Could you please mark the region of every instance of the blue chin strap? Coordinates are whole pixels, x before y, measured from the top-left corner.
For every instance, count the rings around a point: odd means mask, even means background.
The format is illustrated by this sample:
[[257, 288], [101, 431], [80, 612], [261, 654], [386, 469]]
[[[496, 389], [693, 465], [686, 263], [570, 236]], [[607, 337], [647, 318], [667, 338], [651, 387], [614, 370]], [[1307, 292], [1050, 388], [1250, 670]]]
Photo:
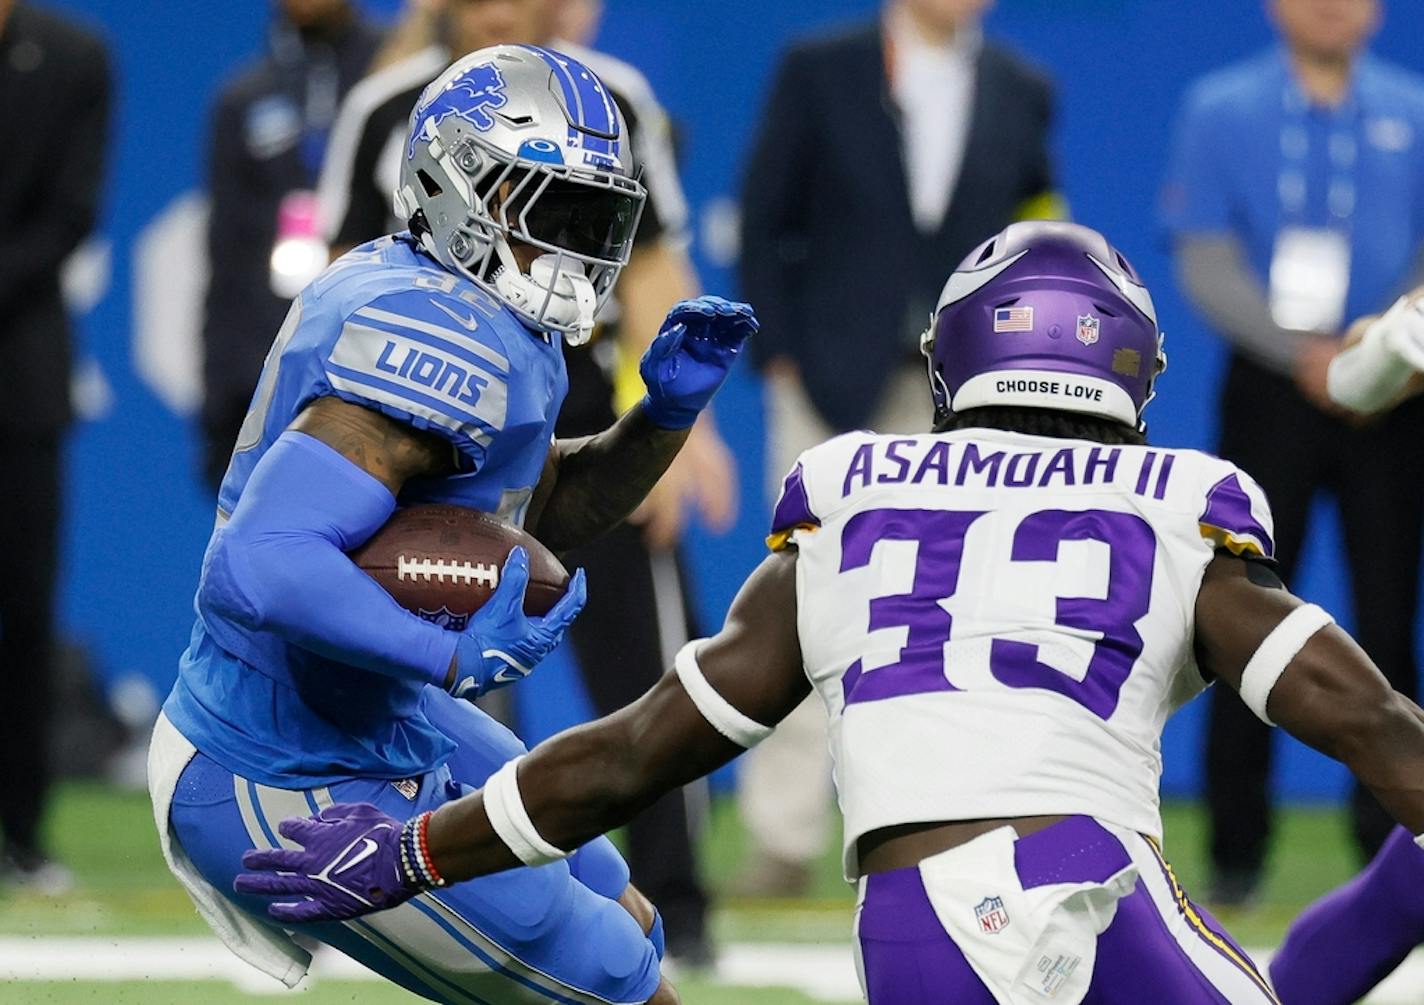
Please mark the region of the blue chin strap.
[[655, 910], [654, 920], [647, 937], [652, 944], [659, 960], [664, 959], [666, 950], [664, 924], [661, 914]]

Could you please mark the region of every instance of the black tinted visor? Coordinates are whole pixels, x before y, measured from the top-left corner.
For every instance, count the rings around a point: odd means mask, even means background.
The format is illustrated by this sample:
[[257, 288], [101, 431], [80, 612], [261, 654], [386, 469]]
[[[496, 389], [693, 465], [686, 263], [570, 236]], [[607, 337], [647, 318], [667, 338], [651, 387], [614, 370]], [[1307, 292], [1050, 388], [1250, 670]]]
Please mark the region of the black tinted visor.
[[639, 200], [635, 195], [614, 189], [596, 188], [555, 178], [541, 191], [527, 210], [518, 213], [529, 236], [537, 241], [584, 256], [604, 260], [621, 261], [632, 238], [638, 215]]

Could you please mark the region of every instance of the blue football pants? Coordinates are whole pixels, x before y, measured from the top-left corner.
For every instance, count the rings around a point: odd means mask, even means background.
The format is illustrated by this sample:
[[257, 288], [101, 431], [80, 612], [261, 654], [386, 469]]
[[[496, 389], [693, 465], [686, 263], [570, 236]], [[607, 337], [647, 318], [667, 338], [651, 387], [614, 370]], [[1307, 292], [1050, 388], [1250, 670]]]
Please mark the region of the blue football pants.
[[[426, 893], [398, 907], [348, 922], [298, 926], [295, 930], [333, 946], [388, 979], [430, 1000], [458, 1005], [522, 1005], [526, 1003], [644, 1003], [654, 994], [660, 982], [658, 953], [617, 899], [628, 885], [627, 865], [605, 837], [585, 845], [565, 862], [511, 870]], [[206, 880], [219, 890], [231, 892], [244, 850], [292, 844], [277, 836], [278, 822], [288, 816], [306, 816], [336, 802], [369, 802], [402, 821], [478, 788], [502, 764], [527, 749], [513, 734], [470, 704], [429, 688], [424, 704], [431, 721], [457, 743], [457, 752], [447, 764], [400, 787], [387, 780], [341, 778], [317, 789], [291, 790], [268, 786], [234, 775], [200, 752], [182, 774], [169, 816], [174, 836]], [[266, 921], [268, 898], [229, 893], [235, 904]]]

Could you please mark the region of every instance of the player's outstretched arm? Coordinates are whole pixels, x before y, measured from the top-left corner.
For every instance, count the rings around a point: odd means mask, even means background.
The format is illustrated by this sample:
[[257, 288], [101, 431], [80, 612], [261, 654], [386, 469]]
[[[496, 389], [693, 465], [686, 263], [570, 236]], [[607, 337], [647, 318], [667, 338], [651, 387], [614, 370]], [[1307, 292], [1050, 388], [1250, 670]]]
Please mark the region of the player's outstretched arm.
[[648, 392], [642, 400], [606, 431], [584, 439], [556, 441], [531, 505], [527, 527], [550, 549], [561, 553], [596, 538], [627, 518], [662, 476], [688, 438], [693, 424], [727, 377], [746, 340], [759, 328], [751, 307], [710, 296], [679, 302], [668, 314], [661, 331], [644, 355], [639, 368]]
[[253, 630], [266, 631], [339, 662], [473, 696], [526, 675], [560, 640], [584, 601], [583, 577], [576, 573], [564, 598], [544, 617], [525, 617], [522, 600], [527, 578], [527, 556], [518, 548], [507, 560], [498, 590], [460, 632], [447, 631], [402, 609], [378, 584], [354, 565], [346, 553], [364, 543], [394, 512], [397, 493], [409, 478], [449, 471], [453, 457], [448, 444], [370, 410], [329, 397], [311, 403], [258, 462], [228, 523], [218, 531], [207, 553], [198, 596], [199, 607]]
[[[283, 821], [280, 833], [304, 846], [302, 850], [253, 851], [243, 858], [248, 872], [237, 879], [238, 890], [276, 897], [307, 896], [311, 901], [273, 904], [271, 916], [288, 922], [348, 918], [394, 905], [426, 888], [514, 867], [556, 860], [597, 835], [624, 823], [663, 793], [714, 770], [766, 736], [809, 692], [796, 633], [795, 550], [790, 549], [767, 558], [742, 588], [719, 635], [688, 647], [679, 656], [676, 667], [635, 703], [604, 718], [559, 734], [495, 773], [482, 790], [404, 824], [348, 806], [331, 807], [317, 817]], [[381, 849], [350, 869], [350, 891], [314, 877], [338, 875], [341, 858], [367, 836]]]
[[1220, 555], [1209, 565], [1196, 605], [1198, 665], [1233, 687], [1261, 718], [1284, 728], [1295, 737], [1347, 765], [1399, 822], [1416, 835], [1424, 833], [1424, 720], [1412, 702], [1395, 691], [1361, 648], [1320, 609], [1305, 603], [1285, 589], [1268, 565]]
[[1327, 391], [1336, 403], [1367, 415], [1388, 410], [1407, 398], [1424, 391], [1424, 287], [1403, 297], [1385, 314], [1361, 319], [1351, 327], [1341, 352], [1331, 361], [1327, 377]]

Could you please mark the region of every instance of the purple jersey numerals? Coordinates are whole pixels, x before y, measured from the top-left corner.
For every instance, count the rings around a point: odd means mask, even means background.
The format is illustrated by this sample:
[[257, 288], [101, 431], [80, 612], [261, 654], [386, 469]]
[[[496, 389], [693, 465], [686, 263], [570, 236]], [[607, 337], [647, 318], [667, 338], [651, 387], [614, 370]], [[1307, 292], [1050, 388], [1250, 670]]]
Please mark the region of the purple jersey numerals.
[[[1110, 548], [1107, 597], [1058, 597], [1055, 622], [1065, 628], [1100, 634], [1082, 682], [1038, 660], [1038, 645], [1007, 639], [992, 639], [989, 665], [994, 678], [1010, 687], [1048, 689], [1071, 699], [1104, 719], [1113, 715], [1122, 688], [1144, 645], [1135, 623], [1147, 613], [1150, 603], [1156, 544], [1151, 527], [1137, 515], [1125, 512], [1044, 510], [1025, 517], [1014, 531], [1011, 559], [1016, 562], [1054, 562], [1064, 541], [1094, 540]], [[868, 630], [907, 627], [907, 642], [896, 662], [866, 675], [859, 659], [842, 676], [846, 704], [880, 700], [908, 694], [958, 690], [948, 679], [944, 650], [951, 633], [951, 617], [940, 603], [957, 592], [966, 533], [983, 512], [885, 509], [860, 512], [849, 521], [842, 535], [842, 573], [869, 565], [876, 544], [885, 540], [916, 541], [917, 553], [911, 593], [872, 598]]]
[[1008, 686], [1045, 688], [1067, 696], [1106, 720], [1116, 708], [1120, 692], [1144, 645], [1134, 624], [1149, 611], [1156, 541], [1150, 526], [1140, 517], [1128, 512], [1048, 510], [1026, 516], [1014, 533], [1012, 561], [1057, 561], [1059, 545], [1064, 541], [1093, 540], [1109, 545], [1108, 596], [1104, 598], [1058, 597], [1055, 622], [1063, 627], [1101, 633], [1082, 681], [1077, 681], [1038, 660], [1038, 645], [996, 638], [991, 645], [990, 665], [994, 677]]
[[883, 510], [859, 512], [848, 521], [842, 536], [841, 573], [868, 565], [877, 543], [887, 540], [914, 541], [918, 544], [912, 593], [875, 598], [870, 601], [869, 631], [907, 626], [909, 636], [897, 662], [864, 676], [860, 659], [847, 670], [843, 682], [846, 703], [880, 700], [910, 693], [956, 690], [945, 676], [944, 647], [950, 638], [951, 618], [938, 601], [956, 593], [965, 536], [970, 525], [984, 514], [980, 512], [954, 512], [938, 510]]

